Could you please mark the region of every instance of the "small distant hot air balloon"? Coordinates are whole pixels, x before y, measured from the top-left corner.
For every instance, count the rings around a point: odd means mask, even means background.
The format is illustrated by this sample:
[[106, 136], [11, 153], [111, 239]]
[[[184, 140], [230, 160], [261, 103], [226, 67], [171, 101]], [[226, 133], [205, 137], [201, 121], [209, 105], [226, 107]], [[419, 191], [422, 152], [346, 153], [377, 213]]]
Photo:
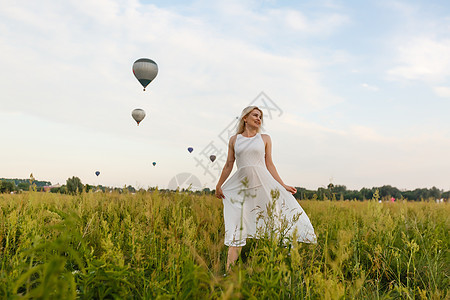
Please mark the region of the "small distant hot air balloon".
[[132, 69], [135, 76], [144, 88], [144, 92], [146, 90], [145, 89], [152, 80], [156, 77], [158, 72], [158, 68], [157, 64], [153, 60], [146, 58], [142, 58], [135, 61]]
[[210, 158], [211, 162], [214, 162], [216, 158], [216, 156], [214, 155], [210, 155]]
[[99, 170], [98, 172], [97, 170], [95, 173], [96, 176], [99, 176], [100, 174]]
[[191, 147], [188, 147], [188, 150], [191, 154], [194, 149]]
[[140, 109], [134, 109], [132, 112], [132, 116], [137, 123], [137, 125], [144, 119], [146, 115], [144, 110]]
[[154, 165], [152, 166], [156, 166], [156, 162], [151, 163]]

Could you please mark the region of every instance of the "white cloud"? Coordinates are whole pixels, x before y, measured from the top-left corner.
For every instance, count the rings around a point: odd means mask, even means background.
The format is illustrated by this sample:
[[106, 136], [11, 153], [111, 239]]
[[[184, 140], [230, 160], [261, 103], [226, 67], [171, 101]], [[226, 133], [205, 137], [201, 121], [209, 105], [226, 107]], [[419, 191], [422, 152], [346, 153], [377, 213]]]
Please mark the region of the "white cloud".
[[371, 91], [378, 91], [379, 89], [378, 87], [371, 85], [370, 85], [366, 83], [362, 83], [361, 85], [362, 87]]
[[210, 23], [210, 30], [223, 37], [230, 39], [235, 39], [244, 40], [264, 47], [268, 46], [272, 48], [272, 52], [281, 52], [290, 47], [295, 47], [297, 41], [304, 38], [321, 36], [320, 37], [329, 36], [338, 31], [350, 22], [349, 17], [345, 14], [340, 12], [338, 8], [334, 7], [328, 7], [327, 4], [317, 4], [321, 9], [312, 13], [306, 9], [295, 8], [291, 6], [266, 5], [260, 1], [239, 1], [235, 0], [223, 1], [205, 1], [200, 0], [195, 2], [194, 9], [198, 12], [197, 16]]
[[293, 10], [289, 11], [287, 11], [283, 13], [285, 20], [286, 24], [293, 29], [299, 31], [306, 31], [309, 26], [307, 19], [301, 12]]
[[266, 23], [279, 24], [284, 24], [286, 29], [294, 30], [292, 32], [302, 33], [306, 35], [319, 35], [323, 36], [328, 35], [338, 30], [349, 23], [350, 21], [349, 17], [343, 14], [335, 13], [323, 13], [313, 18], [299, 10], [289, 9], [273, 9], [268, 11], [269, 17]]
[[398, 53], [397, 66], [390, 69], [388, 73], [393, 79], [420, 80], [428, 82], [438, 82], [447, 81], [450, 74], [450, 39], [435, 39], [428, 37], [416, 37], [406, 41], [397, 48]]
[[437, 96], [444, 98], [450, 98], [450, 87], [446, 86], [436, 86], [432, 88]]
[[365, 126], [358, 125], [355, 125], [351, 126], [347, 135], [348, 136], [352, 138], [355, 138], [361, 141], [368, 141], [380, 143], [385, 143], [392, 142], [393, 138], [388, 137], [384, 136], [379, 133], [373, 128]]
[[283, 114], [281, 121], [282, 122], [279, 129], [281, 130], [286, 127], [295, 128], [296, 131], [306, 133], [315, 136], [329, 134], [341, 135], [345, 135], [346, 133], [345, 131], [332, 128], [320, 124], [315, 122], [308, 121], [291, 113], [288, 112]]
[[383, 4], [401, 13], [402, 15], [409, 16], [413, 15], [419, 11], [421, 11], [419, 7], [410, 3], [406, 3], [401, 1], [397, 1], [389, 0], [390, 1], [385, 1]]

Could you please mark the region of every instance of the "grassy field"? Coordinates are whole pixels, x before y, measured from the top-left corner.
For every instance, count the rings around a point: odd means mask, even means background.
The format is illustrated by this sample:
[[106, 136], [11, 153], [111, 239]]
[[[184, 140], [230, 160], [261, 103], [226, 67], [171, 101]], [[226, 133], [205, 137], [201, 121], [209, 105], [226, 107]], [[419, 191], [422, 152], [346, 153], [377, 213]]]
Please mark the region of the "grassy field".
[[301, 205], [309, 216], [318, 236], [318, 244], [283, 244], [279, 235], [269, 233], [265, 239], [249, 240], [243, 250], [241, 259], [228, 276], [224, 277], [224, 271], [227, 249], [223, 244], [224, 231], [221, 201], [209, 195], [194, 195], [187, 193], [161, 193], [157, 191], [132, 194], [83, 193], [77, 196], [32, 192], [15, 195], [0, 195], [0, 299], [46, 298], [59, 299], [134, 299], [173, 298], [182, 299], [215, 298], [234, 299], [238, 298], [349, 299], [450, 299], [448, 293], [450, 268], [449, 247], [450, 207], [447, 203], [415, 202], [379, 203], [375, 201], [302, 201]]

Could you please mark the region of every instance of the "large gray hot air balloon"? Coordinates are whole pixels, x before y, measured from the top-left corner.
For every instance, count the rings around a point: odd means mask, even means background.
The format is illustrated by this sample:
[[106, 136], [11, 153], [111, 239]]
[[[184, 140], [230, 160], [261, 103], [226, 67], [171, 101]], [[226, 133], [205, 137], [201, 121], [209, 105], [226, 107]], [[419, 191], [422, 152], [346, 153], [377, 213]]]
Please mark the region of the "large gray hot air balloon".
[[137, 122], [137, 125], [144, 119], [146, 115], [144, 110], [142, 109], [135, 109], [132, 111], [132, 115], [133, 119]]
[[148, 85], [157, 75], [158, 71], [158, 66], [153, 60], [145, 58], [141, 58], [141, 59], [136, 60], [133, 65], [133, 72], [135, 76], [144, 88], [144, 92], [146, 90], [145, 89]]

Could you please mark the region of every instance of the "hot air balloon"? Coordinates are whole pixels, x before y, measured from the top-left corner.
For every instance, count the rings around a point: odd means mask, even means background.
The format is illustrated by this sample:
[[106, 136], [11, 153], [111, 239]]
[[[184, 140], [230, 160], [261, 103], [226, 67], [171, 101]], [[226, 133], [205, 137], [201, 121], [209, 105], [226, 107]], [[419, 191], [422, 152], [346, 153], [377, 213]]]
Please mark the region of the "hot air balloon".
[[144, 119], [146, 115], [144, 110], [140, 109], [134, 109], [132, 112], [132, 116], [137, 123], [137, 125]]
[[216, 156], [214, 155], [210, 155], [210, 158], [211, 162], [214, 162], [216, 158]]
[[99, 176], [100, 174], [99, 170], [98, 172], [97, 170], [95, 173], [96, 176]]
[[146, 90], [145, 89], [148, 85], [157, 75], [158, 71], [158, 66], [153, 60], [145, 58], [142, 58], [135, 61], [132, 69], [135, 76], [144, 88], [144, 92]]
[[154, 165], [152, 166], [156, 166], [156, 162], [151, 163]]
[[191, 153], [193, 150], [193, 148], [192, 147], [188, 147], [188, 151]]

